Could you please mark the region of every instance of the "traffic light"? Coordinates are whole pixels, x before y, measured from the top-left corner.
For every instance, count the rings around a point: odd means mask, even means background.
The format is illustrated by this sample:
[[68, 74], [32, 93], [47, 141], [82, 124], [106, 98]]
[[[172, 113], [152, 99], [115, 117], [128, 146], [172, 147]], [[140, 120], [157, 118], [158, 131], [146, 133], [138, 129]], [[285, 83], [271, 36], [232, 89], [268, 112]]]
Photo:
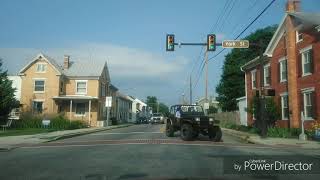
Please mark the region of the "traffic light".
[[207, 37], [207, 51], [215, 51], [216, 49], [216, 38], [215, 34], [208, 34]]
[[172, 34], [167, 34], [166, 41], [166, 51], [174, 51], [174, 35]]

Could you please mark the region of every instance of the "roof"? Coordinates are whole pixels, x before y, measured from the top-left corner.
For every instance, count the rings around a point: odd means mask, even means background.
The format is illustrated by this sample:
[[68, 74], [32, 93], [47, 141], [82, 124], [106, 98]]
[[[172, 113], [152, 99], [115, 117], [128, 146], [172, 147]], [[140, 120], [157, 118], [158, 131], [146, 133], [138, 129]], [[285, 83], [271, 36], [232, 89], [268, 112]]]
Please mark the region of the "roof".
[[92, 76], [97, 77], [101, 76], [102, 73], [106, 65], [106, 63], [98, 62], [71, 62], [69, 67], [68, 69], [64, 69], [63, 72], [66, 76], [77, 77], [77, 76], [92, 77]]
[[118, 91], [118, 88], [112, 84], [110, 84], [110, 88], [116, 91]]
[[105, 76], [108, 81], [110, 81], [109, 71], [108, 70], [107, 63], [105, 62], [70, 62], [69, 68], [67, 69], [63, 69], [63, 66], [58, 64], [54, 59], [40, 52], [37, 56], [24, 67], [20, 70], [19, 74], [21, 74], [38, 60], [41, 59], [46, 61], [53, 66], [53, 67], [57, 72], [58, 75], [64, 75], [70, 77], [99, 77], [103, 75], [102, 73], [105, 73]]
[[62, 73], [62, 67], [58, 65], [58, 63], [53, 59], [47, 56], [42, 53], [39, 53], [37, 56], [24, 67], [19, 71], [19, 74], [23, 74], [25, 71], [26, 70], [31, 66], [38, 60], [40, 59], [43, 60], [47, 61], [47, 62], [53, 66], [53, 67], [57, 72], [57, 74], [61, 75]]
[[317, 28], [320, 24], [320, 13], [316, 13], [296, 12], [287, 12], [282, 19], [277, 29], [267, 47], [264, 53], [264, 55], [269, 56], [267, 57], [272, 57], [273, 52], [279, 41], [283, 35], [285, 31], [285, 19], [288, 17], [286, 16], [291, 16], [293, 17], [295, 21], [294, 23], [297, 30], [304, 30], [313, 27]]
[[123, 94], [119, 92], [117, 93], [117, 97], [125, 100], [130, 101], [132, 102], [131, 98], [130, 98], [126, 95]]
[[[251, 60], [242, 66], [240, 67], [242, 71], [248, 70], [254, 68], [258, 65], [260, 64], [260, 56], [257, 56], [257, 57]], [[265, 56], [264, 57], [263, 55], [264, 59], [263, 63], [266, 63], [271, 59]]]

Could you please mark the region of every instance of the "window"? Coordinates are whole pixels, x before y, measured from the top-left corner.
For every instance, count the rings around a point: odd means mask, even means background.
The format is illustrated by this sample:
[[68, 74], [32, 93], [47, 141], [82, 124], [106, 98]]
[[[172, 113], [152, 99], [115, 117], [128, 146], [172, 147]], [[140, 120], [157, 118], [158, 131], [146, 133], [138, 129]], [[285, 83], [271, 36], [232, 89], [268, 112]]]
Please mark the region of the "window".
[[37, 65], [36, 72], [40, 72], [41, 73], [46, 72], [47, 65], [43, 63], [38, 63]]
[[33, 101], [33, 105], [32, 108], [33, 106], [32, 110], [33, 108], [33, 113], [36, 113], [41, 114], [43, 110], [43, 101]]
[[281, 98], [281, 105], [282, 119], [284, 120], [288, 120], [289, 115], [288, 102], [288, 95], [286, 94], [284, 95], [282, 95]]
[[87, 92], [87, 81], [76, 81], [76, 94], [86, 94]]
[[256, 89], [257, 85], [256, 78], [256, 70], [252, 71], [251, 72], [251, 77], [252, 85], [252, 89]]
[[283, 60], [281, 60], [280, 63], [280, 82], [284, 82], [287, 81], [287, 60], [285, 59]]
[[60, 82], [60, 93], [63, 93], [64, 83], [62, 82]]
[[314, 114], [313, 110], [314, 104], [313, 93], [315, 92], [311, 91], [307, 91], [303, 92], [303, 103], [304, 107], [303, 111], [304, 111], [305, 120], [313, 120]]
[[100, 96], [106, 96], [106, 92], [105, 89], [106, 91], [105, 84], [101, 83], [100, 83]]
[[43, 80], [35, 80], [34, 83], [34, 92], [44, 92], [45, 90], [45, 81]]
[[270, 86], [271, 82], [271, 75], [270, 68], [270, 64], [268, 64], [264, 66], [264, 86]]
[[306, 76], [312, 74], [312, 67], [313, 69], [312, 60], [312, 49], [308, 49], [308, 50], [301, 52], [302, 68], [302, 76]]
[[296, 31], [296, 42], [301, 42], [303, 40], [302, 33], [301, 33], [298, 31]]
[[85, 103], [76, 103], [76, 115], [79, 115], [84, 116], [85, 114], [85, 109], [86, 111], [85, 107]]

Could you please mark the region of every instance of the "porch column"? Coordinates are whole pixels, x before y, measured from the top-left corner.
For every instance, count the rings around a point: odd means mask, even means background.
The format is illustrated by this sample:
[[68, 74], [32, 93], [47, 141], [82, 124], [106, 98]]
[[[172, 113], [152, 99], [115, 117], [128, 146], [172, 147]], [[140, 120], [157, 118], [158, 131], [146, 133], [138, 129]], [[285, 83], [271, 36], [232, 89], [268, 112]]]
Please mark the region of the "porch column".
[[70, 100], [70, 108], [69, 117], [69, 121], [71, 121], [72, 115], [72, 100]]
[[89, 100], [89, 124], [91, 127], [91, 100]]

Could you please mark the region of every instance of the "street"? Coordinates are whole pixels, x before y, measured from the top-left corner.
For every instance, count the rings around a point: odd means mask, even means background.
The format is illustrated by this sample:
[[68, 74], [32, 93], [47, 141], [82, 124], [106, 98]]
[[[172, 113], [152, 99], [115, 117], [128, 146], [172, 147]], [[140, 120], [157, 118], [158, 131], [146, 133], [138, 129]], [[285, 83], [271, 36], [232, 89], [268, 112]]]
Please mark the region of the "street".
[[[0, 179], [108, 179], [155, 179], [190, 178], [210, 178], [219, 177], [225, 179], [233, 179], [240, 176], [223, 174], [223, 157], [238, 155], [309, 155], [314, 156], [320, 154], [319, 150], [311, 150], [295, 149], [283, 147], [271, 147], [251, 144], [247, 144], [239, 139], [226, 135], [223, 136], [223, 142], [216, 143], [208, 141], [207, 137], [200, 136], [197, 140], [188, 142], [180, 140], [179, 133], [171, 138], [166, 137], [164, 133], [164, 125], [155, 125], [143, 124], [100, 132], [31, 146], [26, 145], [8, 152], [0, 152], [0, 167], [1, 171], [0, 175]], [[289, 178], [296, 179], [308, 177], [311, 179], [317, 179], [319, 175], [294, 175]], [[278, 179], [279, 177], [288, 178], [288, 176], [265, 176], [264, 179]], [[245, 179], [250, 179], [261, 178], [261, 176], [250, 176]]]

